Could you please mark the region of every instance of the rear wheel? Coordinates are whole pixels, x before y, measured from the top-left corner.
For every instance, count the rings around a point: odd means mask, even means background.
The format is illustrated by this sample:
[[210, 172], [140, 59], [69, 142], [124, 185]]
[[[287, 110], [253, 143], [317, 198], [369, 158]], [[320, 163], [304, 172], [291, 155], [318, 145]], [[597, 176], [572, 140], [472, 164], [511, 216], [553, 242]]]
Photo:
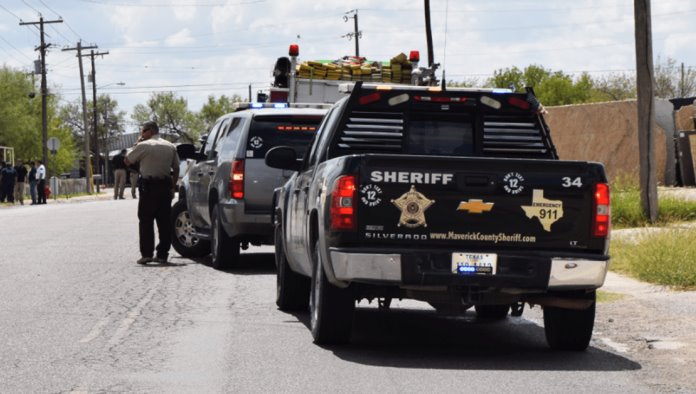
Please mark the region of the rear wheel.
[[497, 320], [502, 320], [506, 318], [508, 314], [509, 309], [509, 305], [475, 305], [475, 310], [478, 318]]
[[352, 323], [355, 306], [355, 301], [349, 289], [341, 289], [331, 284], [327, 279], [321, 260], [321, 255], [319, 251], [319, 243], [316, 242], [313, 260], [313, 276], [311, 285], [310, 302], [311, 332], [316, 344], [332, 344], [345, 343], [349, 341], [352, 329]]
[[173, 206], [171, 212], [171, 219], [173, 224], [172, 235], [172, 246], [181, 256], [189, 258], [203, 257], [210, 253], [210, 242], [206, 240], [201, 239], [196, 236], [187, 208], [186, 200], [179, 200]]
[[567, 309], [554, 307], [545, 307], [543, 311], [545, 332], [548, 345], [555, 350], [583, 351], [588, 347], [591, 339], [595, 317], [596, 295], [594, 291], [587, 296], [592, 299], [592, 304], [589, 308], [582, 310]]
[[306, 310], [308, 306], [311, 283], [311, 279], [292, 271], [289, 265], [284, 250], [282, 235], [282, 229], [280, 225], [275, 226], [275, 259], [277, 270], [277, 286], [276, 303], [280, 310], [285, 311]]
[[212, 264], [213, 268], [221, 270], [227, 269], [235, 267], [238, 263], [240, 251], [240, 243], [233, 238], [229, 237], [222, 226], [219, 208], [216, 204], [213, 208], [211, 216], [212, 226], [212, 235], [211, 250]]

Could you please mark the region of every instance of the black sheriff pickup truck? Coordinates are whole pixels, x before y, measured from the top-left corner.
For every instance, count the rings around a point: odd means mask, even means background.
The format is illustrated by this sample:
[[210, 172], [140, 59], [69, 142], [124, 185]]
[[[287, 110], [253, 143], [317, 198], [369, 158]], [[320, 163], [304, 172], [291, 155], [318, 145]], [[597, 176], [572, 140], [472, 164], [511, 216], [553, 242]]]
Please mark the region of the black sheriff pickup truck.
[[496, 89], [443, 89], [430, 87], [385, 86], [360, 84], [344, 87], [350, 95], [336, 103], [324, 119], [307, 154], [300, 159], [290, 147], [275, 147], [265, 157], [268, 166], [296, 171], [284, 186], [274, 191], [274, 215], [277, 274], [277, 304], [281, 310], [310, 309], [312, 335], [316, 343], [348, 342], [357, 299], [375, 300], [387, 308], [392, 299], [406, 298], [426, 301], [441, 313], [462, 313], [473, 306], [479, 318], [504, 319], [510, 314], [520, 316], [526, 303], [543, 307], [546, 338], [551, 349], [584, 350], [590, 344], [595, 316], [596, 289], [603, 285], [609, 261], [610, 196], [602, 163], [559, 160], [542, 114], [543, 109], [530, 88], [525, 94]]

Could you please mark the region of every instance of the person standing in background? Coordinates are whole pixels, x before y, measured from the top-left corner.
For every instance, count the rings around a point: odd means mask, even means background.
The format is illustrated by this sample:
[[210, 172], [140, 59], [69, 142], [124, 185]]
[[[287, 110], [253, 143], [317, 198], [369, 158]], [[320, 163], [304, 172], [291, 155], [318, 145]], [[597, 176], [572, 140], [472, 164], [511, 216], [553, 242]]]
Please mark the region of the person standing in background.
[[124, 192], [126, 180], [126, 166], [124, 161], [127, 150], [122, 148], [121, 152], [112, 159], [112, 167], [114, 170], [114, 199], [124, 199]]
[[45, 181], [46, 183], [46, 168], [41, 160], [36, 160], [37, 169], [36, 174], [38, 199], [37, 204], [46, 204], [46, 189], [45, 191], [46, 186]]
[[139, 176], [139, 165], [140, 164], [136, 163], [131, 165], [128, 168], [131, 186], [131, 194], [133, 199], [137, 199], [136, 189], [137, 187]]
[[24, 196], [25, 184], [27, 177], [28, 172], [21, 158], [15, 168], [16, 176], [16, 181], [14, 189], [14, 194], [15, 200], [19, 201], [21, 205], [24, 205]]
[[14, 187], [16, 180], [16, 172], [14, 168], [10, 163], [4, 163], [3, 161], [0, 171], [1, 180], [0, 181], [0, 202], [4, 202], [6, 198], [7, 202], [14, 203]]
[[35, 163], [36, 162], [32, 162], [32, 166], [30, 170], [28, 175], [29, 187], [30, 194], [32, 202], [31, 205], [35, 205], [37, 202], [36, 190], [37, 182], [36, 177], [37, 169]]

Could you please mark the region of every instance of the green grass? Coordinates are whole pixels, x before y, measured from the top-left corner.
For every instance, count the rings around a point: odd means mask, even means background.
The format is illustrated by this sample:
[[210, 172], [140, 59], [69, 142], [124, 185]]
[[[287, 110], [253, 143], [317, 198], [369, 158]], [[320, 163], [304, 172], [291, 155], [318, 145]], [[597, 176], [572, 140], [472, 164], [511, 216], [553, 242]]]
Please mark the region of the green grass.
[[658, 196], [658, 218], [655, 223], [651, 223], [643, 216], [640, 200], [640, 190], [636, 181], [627, 180], [626, 178], [618, 178], [611, 184], [611, 200], [612, 226], [617, 229], [624, 228], [651, 226], [664, 226], [672, 223], [696, 220], [696, 201], [682, 199], [677, 197], [669, 196]]
[[612, 240], [609, 253], [612, 259], [610, 267], [613, 271], [625, 274], [645, 282], [668, 286], [684, 290], [696, 290], [696, 229], [666, 229], [649, 236], [639, 239], [637, 243], [624, 240]]
[[618, 293], [609, 292], [601, 290], [597, 290], [597, 302], [603, 303], [607, 303], [611, 302], [618, 301], [624, 298], [625, 296], [624, 294]]

